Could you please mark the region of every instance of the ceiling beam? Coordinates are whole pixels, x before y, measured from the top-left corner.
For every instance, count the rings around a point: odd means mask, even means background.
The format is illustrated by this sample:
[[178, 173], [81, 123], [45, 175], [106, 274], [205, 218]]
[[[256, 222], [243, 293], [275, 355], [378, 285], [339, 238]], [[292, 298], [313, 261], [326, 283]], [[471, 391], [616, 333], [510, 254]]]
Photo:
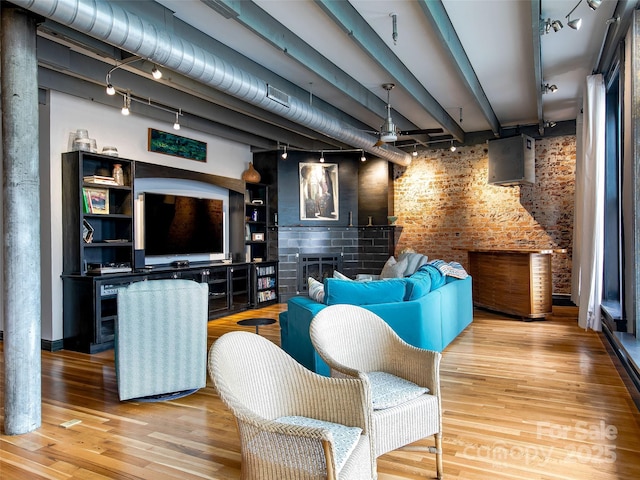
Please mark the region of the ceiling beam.
[[479, 81], [471, 63], [444, 7], [441, 0], [419, 0], [418, 3], [426, 17], [429, 21], [441, 41], [442, 45], [460, 74], [467, 88], [472, 94], [488, 122], [491, 129], [495, 136], [500, 136], [501, 130], [500, 123]]
[[[383, 119], [385, 114], [386, 102], [384, 101], [313, 48], [285, 26], [271, 16], [252, 1], [244, 1], [239, 3], [233, 0], [215, 0], [216, 9], [211, 5], [210, 0], [200, 0], [207, 5], [217, 11], [221, 4], [226, 5], [228, 11], [233, 11], [234, 15], [230, 17], [296, 61], [305, 68], [314, 74], [319, 76], [369, 111]], [[401, 129], [405, 130], [418, 129], [416, 125], [398, 113], [394, 119]]]
[[315, 0], [317, 5], [357, 43], [359, 47], [383, 68], [394, 79], [396, 83], [409, 93], [424, 110], [437, 122], [448, 131], [459, 141], [464, 141], [464, 131], [446, 111], [424, 87], [421, 83], [400, 60], [376, 33], [348, 1]]
[[544, 135], [544, 118], [542, 97], [543, 93], [542, 89], [543, 81], [541, 45], [541, 33], [542, 29], [541, 20], [541, 0], [531, 0], [531, 21], [532, 35], [533, 55], [534, 81], [536, 85], [536, 98], [537, 106], [538, 128], [540, 135]]

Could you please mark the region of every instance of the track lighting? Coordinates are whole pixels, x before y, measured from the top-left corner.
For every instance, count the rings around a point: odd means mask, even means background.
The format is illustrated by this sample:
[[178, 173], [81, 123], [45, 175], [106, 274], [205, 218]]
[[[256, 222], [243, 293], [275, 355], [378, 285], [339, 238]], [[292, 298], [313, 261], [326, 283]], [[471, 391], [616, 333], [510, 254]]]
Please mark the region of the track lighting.
[[114, 94], [115, 96], [116, 91], [114, 87], [111, 83], [111, 79], [110, 74], [111, 73], [107, 74], [106, 82], [107, 84], [106, 91], [107, 95], [113, 96]]
[[567, 25], [571, 28], [575, 30], [579, 30], [581, 26], [582, 19], [578, 18], [571, 20], [570, 17], [580, 4], [583, 0], [578, 0], [578, 2], [573, 8], [565, 17], [567, 20]]
[[123, 97], [123, 106], [121, 110], [122, 115], [128, 116], [130, 113], [131, 98], [129, 93], [126, 93]]
[[552, 21], [549, 17], [545, 22], [544, 25], [544, 33], [547, 34], [553, 29], [554, 32], [557, 32], [563, 28], [563, 25], [561, 21], [556, 19]]
[[324, 155], [323, 151], [321, 151], [321, 155], [319, 161], [321, 162], [319, 163], [324, 163], [325, 161]]
[[555, 84], [551, 85], [547, 84], [543, 85], [543, 94], [550, 93], [555, 93], [558, 89], [558, 88]]
[[283, 153], [281, 154], [281, 158], [284, 160], [286, 160], [288, 156], [287, 149], [286, 145], [284, 146], [283, 147]]
[[154, 64], [154, 66], [151, 72], [154, 79], [158, 80], [162, 78], [162, 73]]
[[602, 2], [602, 0], [587, 0], [587, 3], [590, 8], [595, 11], [600, 5]]
[[179, 122], [179, 116], [181, 113], [181, 109], [180, 111], [175, 113], [175, 122], [173, 126], [174, 129], [176, 130], [180, 130], [181, 126]]
[[364, 153], [364, 150], [362, 150], [360, 159], [362, 163], [363, 162], [367, 162], [365, 161], [367, 160], [365, 155]]
[[556, 122], [551, 121], [548, 121], [544, 122], [544, 127], [547, 128], [552, 128], [556, 126]]
[[414, 158], [418, 156], [417, 148], [414, 144], [414, 149], [412, 153], [411, 154], [413, 158], [414, 156]]
[[453, 140], [451, 140], [451, 144], [449, 148], [451, 152], [455, 152], [457, 149], [453, 142]]

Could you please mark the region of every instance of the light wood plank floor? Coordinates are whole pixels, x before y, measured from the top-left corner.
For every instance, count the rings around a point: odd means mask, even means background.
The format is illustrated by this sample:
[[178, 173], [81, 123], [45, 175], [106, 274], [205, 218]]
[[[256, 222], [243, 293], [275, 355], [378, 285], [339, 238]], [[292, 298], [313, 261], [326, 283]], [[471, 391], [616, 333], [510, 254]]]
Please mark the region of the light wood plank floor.
[[[477, 310], [474, 323], [445, 350], [441, 367], [444, 420], [444, 470], [446, 479], [512, 479], [628, 480], [640, 478], [640, 416], [598, 334], [577, 328], [575, 307], [558, 307], [547, 321], [524, 322]], [[0, 479], [22, 479], [240, 479], [239, 443], [233, 419], [210, 386], [192, 395], [176, 401], [160, 403], [118, 402], [112, 351], [94, 355], [62, 351], [42, 353], [43, 425], [38, 431], [18, 436], [0, 436]], [[433, 455], [405, 450], [386, 454], [378, 460], [379, 480], [434, 478], [435, 472]], [[275, 317], [284, 306], [278, 305], [209, 322], [209, 343], [227, 331], [253, 328], [236, 326], [236, 320], [253, 316]], [[260, 334], [279, 344], [279, 328], [277, 324], [260, 328]], [[59, 424], [74, 419], [82, 422], [65, 430]]]

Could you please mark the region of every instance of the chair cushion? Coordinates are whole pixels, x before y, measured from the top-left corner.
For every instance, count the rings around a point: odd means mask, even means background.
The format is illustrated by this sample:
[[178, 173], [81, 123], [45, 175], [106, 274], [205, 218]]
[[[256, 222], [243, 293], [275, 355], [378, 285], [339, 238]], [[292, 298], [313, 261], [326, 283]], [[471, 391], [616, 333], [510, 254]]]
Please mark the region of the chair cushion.
[[353, 280], [347, 276], [336, 270], [334, 270], [333, 274], [333, 278], [344, 280]]
[[403, 278], [407, 267], [407, 262], [406, 258], [402, 260], [398, 261], [392, 256], [391, 256], [384, 265], [380, 275], [381, 279], [396, 278]]
[[404, 276], [409, 276], [416, 272], [418, 268], [427, 263], [429, 256], [418, 253], [412, 252], [402, 252], [398, 257], [398, 263], [405, 259], [407, 260], [407, 266], [404, 273]]
[[405, 295], [405, 283], [404, 279], [391, 279], [363, 282], [348, 281], [330, 278], [324, 280], [325, 301], [324, 303], [328, 305], [342, 304], [359, 305], [357, 306], [384, 303], [402, 302]]
[[432, 281], [430, 273], [424, 270], [420, 269], [412, 275], [405, 278], [406, 284], [406, 290], [405, 301], [411, 301], [422, 297], [431, 291]]
[[324, 284], [316, 280], [312, 277], [308, 277], [308, 294], [311, 299], [319, 303], [324, 303], [325, 292], [324, 291]]
[[286, 416], [275, 419], [279, 422], [293, 425], [322, 428], [330, 431], [334, 440], [336, 466], [338, 471], [343, 467], [352, 451], [354, 450], [361, 436], [362, 429], [357, 427], [349, 427], [340, 424], [299, 416]]
[[411, 400], [429, 392], [428, 388], [419, 386], [407, 380], [385, 372], [368, 372], [367, 375], [370, 380], [373, 409], [378, 410], [387, 409]]

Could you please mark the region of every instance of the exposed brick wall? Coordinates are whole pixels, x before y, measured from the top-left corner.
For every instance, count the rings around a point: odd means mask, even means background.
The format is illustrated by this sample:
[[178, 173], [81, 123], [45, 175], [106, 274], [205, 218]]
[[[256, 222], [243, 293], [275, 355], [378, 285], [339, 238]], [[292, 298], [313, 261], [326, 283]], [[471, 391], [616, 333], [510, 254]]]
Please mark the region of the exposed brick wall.
[[396, 253], [407, 246], [426, 254], [432, 259], [456, 260], [468, 267], [466, 250], [472, 248], [523, 248], [566, 249], [567, 253], [553, 254], [553, 294], [569, 294], [571, 290], [571, 254], [574, 212], [575, 162], [576, 155], [575, 135], [535, 140], [535, 167], [536, 183], [531, 186], [504, 187], [487, 185], [488, 163], [488, 150], [486, 144], [458, 148], [455, 153], [445, 149], [427, 151], [413, 160], [409, 167], [394, 166], [394, 203], [399, 225], [403, 227], [396, 249]]

